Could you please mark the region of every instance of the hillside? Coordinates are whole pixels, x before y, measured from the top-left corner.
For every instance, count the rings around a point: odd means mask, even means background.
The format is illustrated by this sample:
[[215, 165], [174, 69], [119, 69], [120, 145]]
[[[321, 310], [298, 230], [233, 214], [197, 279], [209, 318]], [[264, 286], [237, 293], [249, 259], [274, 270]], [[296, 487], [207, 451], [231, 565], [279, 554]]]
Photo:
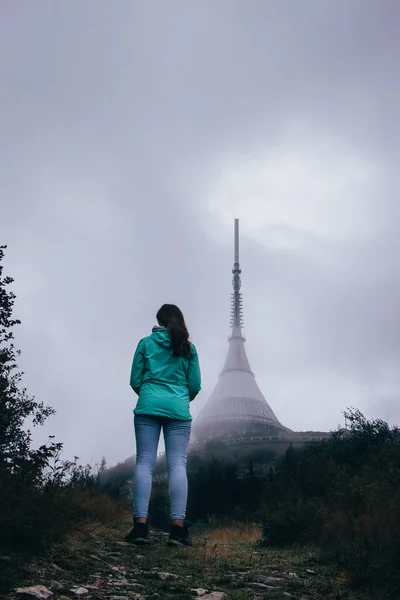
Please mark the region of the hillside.
[[[337, 599], [362, 600], [372, 597], [350, 591], [346, 576], [340, 569], [320, 564], [311, 549], [275, 549], [263, 547], [257, 544], [261, 531], [258, 525], [220, 526], [194, 533], [194, 544], [193, 548], [171, 549], [165, 545], [166, 534], [154, 530], [147, 547], [131, 546], [121, 541], [130, 524], [130, 518], [128, 514], [117, 522], [107, 525], [92, 524], [82, 527], [78, 533], [69, 536], [67, 541], [54, 545], [45, 559], [31, 561], [20, 573], [15, 588], [35, 586], [32, 595], [14, 592], [1, 596], [9, 599], [41, 597], [56, 600], [83, 598], [90, 600], [189, 599], [201, 597], [205, 600], [240, 600], [273, 599], [332, 600]], [[11, 558], [2, 557], [2, 564], [11, 567]]]

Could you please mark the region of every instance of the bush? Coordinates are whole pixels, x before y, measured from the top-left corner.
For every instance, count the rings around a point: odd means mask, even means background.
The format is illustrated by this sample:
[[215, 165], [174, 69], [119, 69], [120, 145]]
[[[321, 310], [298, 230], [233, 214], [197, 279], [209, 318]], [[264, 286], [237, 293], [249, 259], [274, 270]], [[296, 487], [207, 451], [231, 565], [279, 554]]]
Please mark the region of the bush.
[[267, 544], [283, 544], [295, 542], [318, 544], [330, 558], [335, 557], [352, 575], [354, 582], [378, 586], [382, 589], [390, 589], [390, 594], [400, 590], [400, 435], [398, 429], [391, 429], [381, 420], [367, 421], [359, 411], [352, 410], [347, 416], [351, 428], [333, 433], [330, 439], [308, 445], [297, 451], [289, 449], [281, 463], [271, 475], [264, 497], [264, 520], [263, 541]]
[[[94, 520], [104, 522], [114, 518], [120, 510], [119, 506], [99, 491], [100, 475], [93, 475], [89, 466], [79, 466], [76, 461], [61, 461], [60, 456], [62, 444], [54, 442], [51, 436], [48, 443], [36, 448], [32, 448], [32, 437], [29, 426], [42, 425], [47, 418], [54, 413], [53, 409], [29, 396], [22, 384], [22, 373], [18, 372], [17, 359], [20, 353], [13, 345], [13, 328], [21, 322], [13, 318], [15, 295], [8, 288], [13, 281], [11, 277], [3, 277], [3, 262], [5, 246], [0, 246], [0, 555], [16, 555], [18, 560], [9, 560], [0, 570], [0, 590], [7, 590], [23, 565], [24, 557], [42, 550], [84, 521]], [[104, 460], [99, 471], [105, 470]]]
[[3, 277], [3, 267], [2, 262], [6, 246], [0, 246], [0, 480], [5, 480], [12, 475], [35, 484], [40, 480], [41, 475], [49, 460], [60, 451], [61, 445], [51, 441], [37, 449], [33, 449], [31, 432], [26, 426], [27, 421], [31, 422], [32, 426], [42, 425], [47, 417], [55, 413], [52, 408], [28, 396], [26, 389], [22, 387], [22, 373], [17, 371], [17, 361], [20, 351], [15, 349], [13, 342], [13, 328], [21, 322], [13, 317], [13, 309], [16, 295], [7, 288], [14, 281], [10, 276]]

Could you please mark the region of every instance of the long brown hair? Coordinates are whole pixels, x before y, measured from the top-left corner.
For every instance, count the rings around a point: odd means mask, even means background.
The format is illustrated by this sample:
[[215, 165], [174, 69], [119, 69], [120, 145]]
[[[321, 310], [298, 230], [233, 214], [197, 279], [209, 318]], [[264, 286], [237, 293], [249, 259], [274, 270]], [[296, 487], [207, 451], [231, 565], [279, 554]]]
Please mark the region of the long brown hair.
[[191, 354], [191, 346], [189, 340], [189, 333], [187, 329], [182, 311], [175, 305], [170, 304], [164, 304], [157, 313], [156, 317], [159, 324], [167, 328], [171, 338], [173, 352], [173, 356], [189, 358]]

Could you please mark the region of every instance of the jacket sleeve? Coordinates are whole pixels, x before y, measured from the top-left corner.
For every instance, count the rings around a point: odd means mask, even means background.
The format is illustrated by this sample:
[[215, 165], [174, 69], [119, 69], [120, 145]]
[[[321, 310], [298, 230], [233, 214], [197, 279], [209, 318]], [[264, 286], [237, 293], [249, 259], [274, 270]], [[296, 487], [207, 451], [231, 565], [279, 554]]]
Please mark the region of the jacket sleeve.
[[130, 379], [130, 385], [137, 395], [139, 395], [140, 390], [143, 380], [145, 362], [144, 351], [144, 340], [141, 340], [138, 345], [133, 358]]
[[194, 399], [201, 390], [201, 375], [199, 361], [197, 352], [195, 347], [192, 344], [192, 354], [189, 360], [188, 377], [188, 385], [190, 401], [194, 400]]

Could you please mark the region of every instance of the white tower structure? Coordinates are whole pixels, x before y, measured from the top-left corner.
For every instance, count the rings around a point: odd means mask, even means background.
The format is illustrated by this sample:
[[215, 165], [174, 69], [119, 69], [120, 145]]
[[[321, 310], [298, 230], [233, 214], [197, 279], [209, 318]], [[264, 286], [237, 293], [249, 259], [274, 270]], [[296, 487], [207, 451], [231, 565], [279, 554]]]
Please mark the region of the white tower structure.
[[234, 220], [234, 245], [233, 290], [231, 304], [231, 335], [229, 339], [228, 351], [223, 368], [218, 381], [207, 403], [194, 423], [193, 429], [197, 442], [203, 442], [214, 439], [247, 438], [254, 436], [289, 436], [293, 433], [281, 424], [266, 400], [257, 384], [253, 373], [250, 367], [245, 348], [245, 339], [242, 332], [243, 322], [243, 312], [241, 288], [241, 272], [239, 260], [239, 219]]

